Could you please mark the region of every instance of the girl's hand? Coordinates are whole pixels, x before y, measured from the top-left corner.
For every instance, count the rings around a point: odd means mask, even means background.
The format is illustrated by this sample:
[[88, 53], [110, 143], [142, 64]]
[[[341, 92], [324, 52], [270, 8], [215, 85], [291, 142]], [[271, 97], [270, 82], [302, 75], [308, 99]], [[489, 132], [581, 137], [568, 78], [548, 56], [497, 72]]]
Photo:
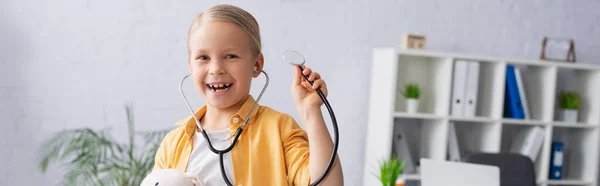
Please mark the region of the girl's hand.
[[[323, 102], [318, 94], [316, 90], [320, 88], [324, 95], [327, 96], [327, 90], [325, 82], [323, 79], [320, 79], [320, 75], [316, 72], [314, 72], [309, 68], [303, 66], [304, 70], [300, 73], [300, 67], [294, 66], [295, 71], [294, 75], [294, 79], [291, 87], [291, 91], [294, 102], [299, 112], [303, 112], [312, 109], [319, 109]], [[301, 74], [308, 75], [310, 81], [314, 82], [312, 86]]]

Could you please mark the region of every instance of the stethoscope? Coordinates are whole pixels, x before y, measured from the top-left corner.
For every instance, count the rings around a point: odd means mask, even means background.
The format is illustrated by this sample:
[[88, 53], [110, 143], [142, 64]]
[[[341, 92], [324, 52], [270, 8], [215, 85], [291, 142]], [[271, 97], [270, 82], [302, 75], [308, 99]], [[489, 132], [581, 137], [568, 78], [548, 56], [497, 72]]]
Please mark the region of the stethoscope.
[[[249, 118], [253, 112], [257, 104], [261, 98], [269, 83], [269, 75], [263, 70], [258, 70], [265, 75], [266, 79], [265, 83], [260, 93], [241, 126], [237, 128], [232, 143], [226, 148], [222, 150], [215, 149], [206, 131], [204, 130], [194, 112], [189, 104], [187, 99], [183, 92], [182, 87], [184, 82], [191, 74], [186, 75], [180, 82], [179, 89], [181, 95], [185, 103], [195, 120], [197, 126], [201, 129], [201, 133], [206, 141], [210, 150], [214, 153], [219, 155], [221, 172], [224, 180], [228, 186], [234, 186], [227, 177], [224, 166], [224, 155], [233, 149], [239, 137], [250, 118]], [[327, 167], [321, 177], [320, 177], [310, 185], [313, 186], [318, 185], [329, 173], [333, 165], [337, 153], [339, 137], [338, 134], [338, 128], [336, 119], [332, 109], [327, 99], [319, 87], [317, 92], [327, 108], [332, 121], [334, 133], [334, 148]], [[284, 52], [283, 58], [289, 63], [298, 67], [302, 73], [304, 69], [303, 66], [305, 62], [304, 58], [299, 52], [289, 50]], [[302, 74], [304, 77], [312, 86], [314, 82], [309, 80], [307, 75]]]

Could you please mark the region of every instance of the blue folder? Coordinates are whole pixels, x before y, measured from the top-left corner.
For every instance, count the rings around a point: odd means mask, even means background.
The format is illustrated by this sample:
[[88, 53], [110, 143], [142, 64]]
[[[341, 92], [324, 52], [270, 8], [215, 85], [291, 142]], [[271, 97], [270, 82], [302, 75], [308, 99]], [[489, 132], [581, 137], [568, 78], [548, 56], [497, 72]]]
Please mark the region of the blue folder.
[[517, 80], [515, 74], [514, 65], [508, 65], [506, 69], [505, 99], [504, 106], [504, 117], [509, 118], [520, 119], [524, 119], [525, 116], [518, 88]]
[[562, 179], [563, 173], [562, 169], [563, 165], [564, 157], [564, 145], [563, 143], [558, 141], [553, 141], [552, 144], [551, 159], [549, 175], [549, 179], [556, 180]]

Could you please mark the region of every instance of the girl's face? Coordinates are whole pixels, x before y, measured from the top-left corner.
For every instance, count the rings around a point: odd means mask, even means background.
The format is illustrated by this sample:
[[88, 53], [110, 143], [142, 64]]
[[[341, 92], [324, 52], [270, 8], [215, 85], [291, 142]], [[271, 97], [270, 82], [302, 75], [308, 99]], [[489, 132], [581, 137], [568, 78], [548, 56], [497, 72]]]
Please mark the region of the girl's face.
[[221, 21], [205, 20], [195, 31], [190, 34], [189, 45], [190, 52], [188, 62], [189, 67], [196, 88], [210, 106], [218, 108], [228, 108], [243, 101], [249, 93], [251, 84], [252, 77], [257, 77], [261, 72], [254, 71], [254, 67], [262, 69], [263, 60], [262, 54], [256, 55], [252, 49], [250, 39], [246, 33], [235, 25], [227, 22]]

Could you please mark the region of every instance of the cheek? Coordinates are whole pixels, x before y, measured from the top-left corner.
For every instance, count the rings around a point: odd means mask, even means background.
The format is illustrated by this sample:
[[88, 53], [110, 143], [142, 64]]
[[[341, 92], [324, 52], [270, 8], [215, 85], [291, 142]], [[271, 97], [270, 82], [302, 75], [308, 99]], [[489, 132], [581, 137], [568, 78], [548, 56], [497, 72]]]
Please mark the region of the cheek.
[[193, 73], [197, 73], [203, 69], [202, 67], [203, 66], [197, 63], [192, 62], [189, 66], [190, 69], [191, 67], [190, 71]]
[[200, 92], [203, 92], [204, 90], [204, 79], [207, 73], [205, 69], [200, 67], [201, 66], [192, 66], [191, 69], [192, 74], [191, 78], [193, 79], [194, 85]]
[[191, 63], [189, 67], [192, 74], [192, 76], [196, 77], [200, 75], [205, 74], [206, 68], [206, 67], [207, 66], [196, 63]]
[[229, 71], [236, 77], [236, 79], [240, 80], [244, 81], [243, 80], [247, 81], [252, 79], [253, 71], [249, 70], [248, 71], [248, 67], [242, 67], [240, 68], [236, 68], [231, 70], [233, 71]]
[[252, 75], [253, 75], [253, 73], [248, 71], [244, 71], [239, 73], [240, 74], [237, 78], [239, 82], [244, 82], [240, 84], [242, 88], [242, 89], [246, 91], [247, 90], [249, 91], [251, 88], [252, 80], [254, 79]]

